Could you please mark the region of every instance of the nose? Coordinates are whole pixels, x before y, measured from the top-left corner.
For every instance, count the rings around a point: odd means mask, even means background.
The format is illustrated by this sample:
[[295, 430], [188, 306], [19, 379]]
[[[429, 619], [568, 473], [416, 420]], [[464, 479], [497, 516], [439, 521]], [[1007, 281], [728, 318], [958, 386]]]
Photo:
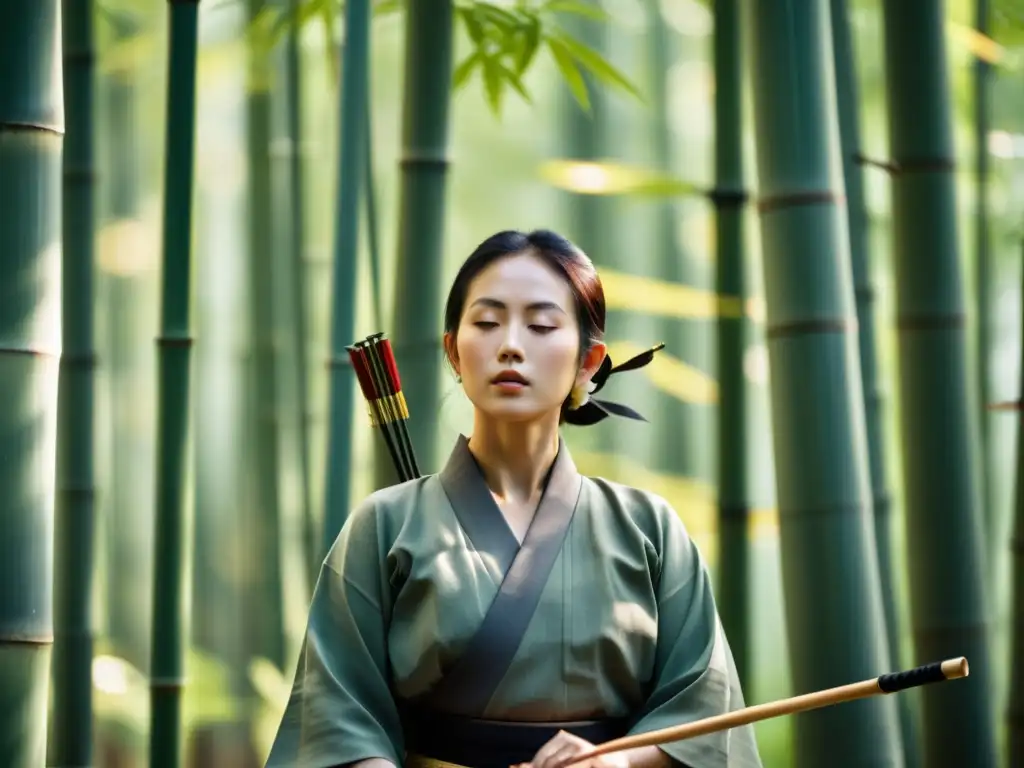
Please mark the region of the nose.
[[503, 363], [514, 362], [521, 362], [524, 357], [523, 349], [520, 340], [520, 334], [514, 324], [509, 324], [506, 328], [498, 354], [499, 361]]

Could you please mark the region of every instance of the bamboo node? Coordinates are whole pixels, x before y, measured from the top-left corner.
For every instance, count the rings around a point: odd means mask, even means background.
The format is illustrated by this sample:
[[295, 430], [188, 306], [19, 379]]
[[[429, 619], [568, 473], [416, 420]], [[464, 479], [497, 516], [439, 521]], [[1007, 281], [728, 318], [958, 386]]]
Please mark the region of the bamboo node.
[[770, 339], [799, 336], [814, 334], [843, 333], [856, 331], [858, 325], [856, 319], [843, 317], [835, 318], [813, 318], [769, 325], [766, 329], [766, 336]]
[[829, 189], [820, 190], [806, 190], [767, 196], [760, 199], [757, 204], [758, 212], [764, 214], [786, 208], [829, 203], [838, 205], [845, 201], [845, 195], [841, 194]]
[[749, 200], [751, 196], [750, 191], [739, 189], [710, 189], [707, 194], [708, 198], [719, 208], [740, 207], [744, 206]]
[[896, 319], [896, 327], [898, 331], [932, 331], [959, 330], [966, 327], [966, 317], [963, 312], [956, 313], [943, 313], [899, 314]]
[[156, 342], [159, 347], [166, 348], [176, 347], [181, 348], [190, 348], [194, 343], [195, 339], [191, 336], [163, 336], [156, 337]]
[[17, 133], [47, 133], [63, 137], [64, 133], [64, 128], [62, 126], [24, 121], [0, 121], [0, 133], [6, 132]]

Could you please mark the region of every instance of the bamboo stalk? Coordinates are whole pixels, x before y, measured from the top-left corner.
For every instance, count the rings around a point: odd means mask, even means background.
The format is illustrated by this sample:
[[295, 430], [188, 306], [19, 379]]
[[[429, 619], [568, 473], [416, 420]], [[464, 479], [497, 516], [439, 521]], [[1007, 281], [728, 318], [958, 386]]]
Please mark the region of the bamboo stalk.
[[365, 196], [366, 228], [370, 265], [374, 326], [383, 327], [383, 294], [380, 274], [381, 260], [373, 156], [372, 99], [368, 88], [367, 103], [365, 114], [366, 124], [365, 133], [366, 145], [364, 154], [365, 158]]
[[[137, 401], [140, 382], [146, 373], [151, 331], [145, 322], [153, 289], [151, 277], [122, 265], [139, 263], [140, 255], [133, 249], [130, 234], [140, 226], [139, 131], [135, 119], [138, 97], [138, 70], [127, 65], [103, 76], [104, 106], [97, 134], [106, 157], [104, 178], [97, 180], [107, 197], [105, 225], [117, 227], [118, 237], [103, 256], [112, 257], [117, 268], [102, 274], [106, 294], [103, 299], [106, 312], [104, 361], [107, 380], [105, 399], [110, 404]], [[136, 577], [142, 568], [148, 568], [152, 519], [138, 515], [138, 508], [152, 502], [151, 473], [155, 451], [152, 438], [152, 404], [131, 408], [109, 406], [110, 454], [106, 486], [102, 516], [106, 549], [105, 598], [107, 621], [104, 632], [114, 653], [145, 673], [149, 672], [150, 623], [138, 620], [138, 615], [150, 615], [151, 586]], [[123, 44], [140, 32], [135, 17], [121, 13], [108, 19], [113, 28], [113, 45]]]
[[[743, 689], [748, 692], [751, 682], [750, 548], [749, 537], [750, 501], [747, 455], [748, 432], [744, 356], [748, 344], [749, 322], [745, 312], [732, 317], [720, 312], [717, 322], [717, 362], [719, 385], [718, 422], [718, 460], [719, 610]], [[742, 306], [747, 298], [745, 230], [747, 193], [742, 138], [746, 123], [743, 105], [743, 56], [740, 7], [736, 0], [720, 0], [714, 4], [713, 45], [715, 80], [715, 190], [711, 198], [716, 207], [716, 293]]]
[[766, 703], [746, 707], [742, 709], [663, 729], [613, 740], [581, 753], [567, 761], [564, 766], [572, 765], [608, 753], [684, 740], [769, 719], [832, 706], [870, 697], [895, 693], [915, 687], [968, 677], [969, 667], [966, 657], [958, 657], [896, 673], [885, 674], [875, 678]]
[[[1014, 522], [1010, 546], [1011, 568], [1011, 596], [1009, 680], [1009, 700], [1006, 714], [1008, 766], [1024, 765], [1024, 408], [1020, 408], [1024, 400], [1024, 374], [1019, 387], [1020, 397], [1013, 410], [1017, 410], [1017, 460], [1015, 484]], [[1021, 336], [1022, 351], [1024, 351], [1024, 323], [1022, 323]], [[1024, 280], [1022, 280], [1021, 295], [1024, 296]], [[1020, 252], [1024, 258], [1024, 241]]]
[[[404, 63], [404, 88], [398, 250], [394, 273], [394, 339], [400, 365], [417, 387], [409, 393], [409, 410], [418, 416], [409, 426], [412, 443], [424, 466], [434, 466], [442, 355], [438, 351], [438, 338], [434, 330], [442, 317], [441, 296], [437, 286], [442, 282], [443, 252], [449, 161], [447, 157], [454, 30], [454, 0], [411, 0], [407, 3]], [[377, 485], [390, 484], [391, 473], [385, 462], [376, 462]]]
[[[250, 414], [256, 470], [252, 475], [255, 486], [254, 501], [247, 533], [259, 565], [247, 591], [249, 603], [246, 622], [256, 654], [268, 659], [282, 670], [286, 664], [281, 553], [280, 444], [279, 421], [278, 350], [275, 342], [276, 276], [273, 242], [274, 218], [272, 202], [270, 145], [271, 117], [270, 73], [266, 54], [251, 44], [249, 51], [247, 93], [247, 142], [249, 174], [248, 262], [251, 339], [253, 354], [251, 386], [253, 401]], [[247, 8], [251, 24], [265, 7], [265, 0], [248, 0]]]
[[188, 638], [187, 593], [189, 510], [186, 496], [191, 435], [191, 359], [192, 355], [191, 314], [192, 235], [198, 0], [169, 0], [170, 28], [167, 96], [160, 333], [158, 344], [156, 519], [154, 542], [154, 590], [152, 627], [150, 735], [149, 765], [153, 768], [178, 768], [182, 763], [184, 660]]
[[[989, 357], [991, 350], [991, 251], [990, 247], [988, 134], [990, 129], [989, 108], [989, 84], [991, 77], [991, 66], [985, 58], [976, 55], [973, 64], [975, 173], [974, 282], [976, 318], [975, 335], [975, 367], [980, 408], [978, 413], [981, 467], [979, 479], [979, 491], [985, 535], [983, 540], [986, 559], [994, 562], [998, 538], [997, 507], [994, 503], [994, 464], [991, 459], [989, 415], [984, 405], [991, 401], [993, 391]], [[975, 0], [975, 30], [986, 37], [990, 32], [990, 0]], [[986, 575], [986, 583], [996, 575], [991, 570]]]
[[914, 653], [923, 658], [948, 656], [955, 649], [972, 659], [973, 678], [954, 693], [946, 689], [929, 689], [921, 694], [923, 760], [925, 765], [967, 764], [981, 768], [998, 764], [992, 708], [993, 692], [989, 642], [990, 630], [984, 575], [986, 571], [982, 532], [984, 515], [979, 508], [978, 479], [973, 458], [977, 437], [977, 415], [968, 378], [965, 310], [958, 242], [954, 135], [946, 53], [946, 19], [942, 0], [909, 4], [899, 0], [882, 2], [887, 80], [888, 129], [892, 171], [893, 255], [900, 389], [900, 412]]
[[[311, 448], [307, 414], [309, 410], [308, 353], [306, 298], [307, 292], [304, 253], [306, 238], [305, 215], [305, 186], [302, 109], [303, 105], [300, 24], [294, 23], [288, 26], [285, 51], [285, 82], [288, 95], [286, 127], [290, 150], [288, 157], [288, 187], [290, 203], [289, 256], [293, 342], [295, 355], [296, 421], [304, 556], [309, 590], [311, 596], [319, 571], [319, 549], [313, 498]], [[301, 0], [288, 0], [288, 10], [295, 19]]]
[[[900, 623], [897, 609], [892, 536], [893, 502], [887, 478], [883, 416], [883, 398], [876, 339], [876, 291], [872, 268], [873, 262], [869, 241], [870, 225], [864, 191], [859, 105], [860, 97], [856, 71], [856, 59], [848, 15], [848, 0], [831, 0], [831, 25], [834, 53], [836, 89], [846, 200], [847, 226], [857, 314], [860, 367], [871, 486], [871, 503], [889, 655], [892, 665], [898, 665], [900, 658]], [[902, 697], [898, 702], [905, 767], [913, 768], [920, 763], [919, 746], [908, 697]]]
[[[842, 209], [842, 181], [833, 172], [840, 165], [828, 0], [810, 0], [786, 5], [760, 0], [750, 4], [751, 71], [760, 197], [758, 202], [766, 305], [771, 399], [787, 642], [794, 688], [808, 690], [830, 687], [837, 679], [863, 679], [874, 669], [889, 667], [871, 512], [852, 285]], [[901, 759], [900, 737], [894, 703], [880, 700], [805, 714], [794, 721], [794, 759], [798, 765], [829, 765], [841, 754], [846, 765], [889, 764]]]
[[[614, 128], [614, 104], [606, 90], [593, 74], [584, 70], [579, 73], [588, 93], [588, 108], [584, 108], [574, 97], [567, 80], [559, 87], [561, 144], [564, 157], [570, 161], [587, 162], [602, 162], [612, 153]], [[566, 202], [567, 235], [599, 268], [615, 266], [626, 272], [627, 265], [616, 261], [621, 252], [615, 247], [623, 215], [618, 201], [610, 196], [568, 192]], [[558, 23], [576, 39], [604, 57], [611, 57], [612, 35], [607, 23], [581, 14], [562, 12]], [[620, 434], [615, 424], [608, 421], [588, 428], [588, 439], [592, 441], [595, 450], [614, 456], [620, 453]], [[585, 0], [596, 11], [607, 12], [603, 0]], [[673, 473], [680, 464], [685, 465], [685, 460], [674, 462]]]
[[61, 73], [53, 57], [61, 52], [59, 3], [55, 0], [36, 0], [32, 2], [0, 3], [0, 160], [0, 403], [0, 566], [0, 764], [7, 768], [37, 768], [45, 763], [49, 677], [54, 626], [52, 592], [55, 476], [61, 309], [61, 158], [64, 128]]
[[63, 160], [63, 215], [62, 320], [63, 349], [59, 384], [56, 531], [56, 564], [53, 734], [51, 763], [63, 766], [86, 766], [92, 764], [92, 693], [94, 542], [95, 523], [94, 410], [94, 205], [95, 169], [93, 137], [95, 43], [93, 33], [93, 3], [89, 0], [64, 0], [62, 11], [66, 133]]
[[339, 97], [340, 111], [335, 242], [331, 336], [332, 348], [329, 395], [329, 423], [326, 483], [323, 516], [323, 547], [325, 551], [330, 548], [348, 516], [351, 488], [351, 460], [353, 421], [353, 376], [345, 362], [343, 351], [354, 334], [356, 311], [361, 173], [363, 169], [361, 158], [366, 148], [366, 121], [363, 113], [368, 103], [368, 76], [371, 11], [369, 0], [347, 0], [345, 7], [345, 41], [342, 56], [342, 78]]

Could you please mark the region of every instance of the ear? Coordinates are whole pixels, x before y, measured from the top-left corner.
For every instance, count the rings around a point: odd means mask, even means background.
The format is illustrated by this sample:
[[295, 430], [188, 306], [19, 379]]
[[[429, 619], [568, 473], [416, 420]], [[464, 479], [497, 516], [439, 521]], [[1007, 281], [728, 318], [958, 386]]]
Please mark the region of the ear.
[[457, 375], [460, 374], [456, 339], [455, 335], [450, 332], [446, 332], [443, 337], [443, 343], [445, 352], [449, 362]]
[[599, 342], [592, 345], [585, 355], [580, 368], [577, 374], [576, 383], [578, 384], [584, 381], [589, 381], [598, 370], [604, 361], [607, 354], [607, 348], [605, 344]]

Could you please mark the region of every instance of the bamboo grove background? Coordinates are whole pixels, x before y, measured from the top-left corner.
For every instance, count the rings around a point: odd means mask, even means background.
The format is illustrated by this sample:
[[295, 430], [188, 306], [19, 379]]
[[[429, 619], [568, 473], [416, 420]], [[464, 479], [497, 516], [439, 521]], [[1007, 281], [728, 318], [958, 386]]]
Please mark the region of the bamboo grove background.
[[[344, 360], [344, 345], [380, 329], [396, 341], [421, 462], [432, 472], [458, 433], [469, 431], [471, 408], [440, 364], [441, 303], [455, 269], [480, 239], [501, 228], [553, 227], [581, 244], [605, 278], [613, 358], [664, 340], [667, 352], [632, 380], [609, 384], [652, 420], [566, 433], [581, 470], [655, 490], [675, 506], [713, 568], [721, 609], [751, 704], [964, 653], [972, 663], [970, 681], [758, 725], [764, 765], [1024, 765], [1024, 524], [1016, 405], [1021, 396], [1021, 265], [1024, 211], [1024, 12], [1016, 2], [594, 0], [590, 2], [483, 3], [250, 0], [154, 3], [43, 0], [0, 7], [0, 342], [2, 525], [0, 568], [0, 763], [12, 766], [261, 765], [285, 702], [318, 563], [352, 501], [390, 479]], [[504, 27], [500, 10], [543, 8]], [[539, 52], [518, 78], [516, 65], [534, 44]]]

